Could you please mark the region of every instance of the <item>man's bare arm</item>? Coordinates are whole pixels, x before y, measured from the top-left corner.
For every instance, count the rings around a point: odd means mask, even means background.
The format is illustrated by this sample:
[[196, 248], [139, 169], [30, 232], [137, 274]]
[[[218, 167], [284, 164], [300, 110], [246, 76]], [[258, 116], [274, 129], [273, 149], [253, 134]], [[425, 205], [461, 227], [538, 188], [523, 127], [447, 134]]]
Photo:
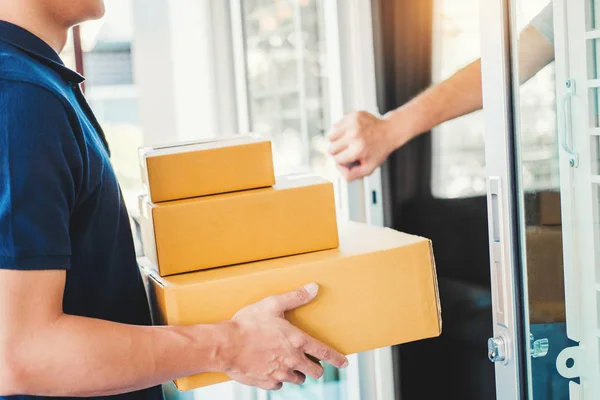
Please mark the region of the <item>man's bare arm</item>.
[[[349, 180], [359, 179], [372, 173], [389, 155], [393, 151], [419, 135], [446, 121], [465, 115], [482, 108], [481, 61], [477, 60], [457, 72], [449, 78], [431, 87], [406, 104], [380, 118], [365, 112], [358, 112], [347, 115], [334, 126], [328, 137], [331, 142], [329, 151], [336, 161], [342, 174]], [[529, 26], [521, 33], [519, 41], [519, 76], [522, 83], [528, 80], [554, 59], [553, 45], [536, 28]], [[346, 166], [357, 162], [361, 165], [350, 168]]]
[[0, 395], [23, 394], [54, 396], [101, 396], [127, 392], [152, 386], [179, 377], [206, 370], [218, 370], [222, 368], [218, 361], [220, 348], [217, 344], [224, 345], [228, 334], [226, 326], [202, 326], [157, 328], [133, 326], [62, 314], [62, 301], [66, 275], [64, 271], [0, 271]]
[[[344, 357], [292, 327], [283, 317], [284, 311], [308, 303], [316, 294], [316, 289], [311, 293], [305, 289], [269, 299], [247, 308], [253, 312], [241, 312], [237, 320], [220, 324], [179, 327], [140, 327], [69, 315], [62, 313], [62, 303], [66, 271], [12, 271], [0, 270], [0, 395], [85, 396], [100, 396], [124, 393], [149, 387], [180, 377], [206, 371], [221, 371], [244, 383], [267, 389], [276, 389], [284, 382], [303, 383], [303, 375], [293, 372], [298, 371], [315, 378], [321, 377], [323, 368], [305, 358], [304, 353], [315, 353], [316, 358], [327, 354], [328, 361], [341, 368], [347, 361]], [[289, 366], [271, 367], [272, 357], [281, 357]], [[288, 348], [297, 342], [302, 346]], [[252, 370], [252, 379], [245, 375]]]

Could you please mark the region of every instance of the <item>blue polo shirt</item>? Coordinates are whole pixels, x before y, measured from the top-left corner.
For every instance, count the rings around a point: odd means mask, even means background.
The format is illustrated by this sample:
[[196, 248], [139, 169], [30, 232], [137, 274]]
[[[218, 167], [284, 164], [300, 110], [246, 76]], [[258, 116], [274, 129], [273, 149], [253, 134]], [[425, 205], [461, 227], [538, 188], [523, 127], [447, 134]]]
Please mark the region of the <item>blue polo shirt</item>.
[[[65, 67], [54, 50], [42, 40], [25, 30], [12, 24], [0, 20], [0, 269], [17, 270], [66, 270], [63, 311], [68, 314], [138, 325], [151, 325], [149, 307], [136, 261], [129, 219], [119, 186], [110, 162], [108, 147], [101, 128], [79, 89], [84, 77]], [[125, 399], [162, 399], [162, 390], [158, 387], [121, 396]], [[36, 398], [28, 396], [16, 396], [21, 399]]]

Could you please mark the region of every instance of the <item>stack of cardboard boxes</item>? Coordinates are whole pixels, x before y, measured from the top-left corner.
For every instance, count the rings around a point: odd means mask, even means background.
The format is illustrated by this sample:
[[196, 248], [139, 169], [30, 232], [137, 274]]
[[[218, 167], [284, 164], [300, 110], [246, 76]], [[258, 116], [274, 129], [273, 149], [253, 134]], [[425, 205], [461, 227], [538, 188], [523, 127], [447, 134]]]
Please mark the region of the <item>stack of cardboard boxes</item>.
[[[269, 140], [246, 136], [228, 139], [158, 148], [142, 148], [140, 154], [146, 195], [140, 196], [142, 239], [145, 255], [140, 262], [156, 324], [183, 325], [227, 321], [240, 309], [271, 295], [284, 293], [312, 282], [320, 284], [319, 296], [308, 305], [288, 313], [286, 317], [299, 328], [345, 354], [350, 354], [436, 336], [442, 331], [433, 254], [428, 240], [387, 229], [353, 223], [337, 224], [333, 187], [331, 183], [313, 175], [274, 176], [271, 147]], [[204, 373], [175, 381], [179, 390], [188, 390], [228, 380], [225, 374]]]

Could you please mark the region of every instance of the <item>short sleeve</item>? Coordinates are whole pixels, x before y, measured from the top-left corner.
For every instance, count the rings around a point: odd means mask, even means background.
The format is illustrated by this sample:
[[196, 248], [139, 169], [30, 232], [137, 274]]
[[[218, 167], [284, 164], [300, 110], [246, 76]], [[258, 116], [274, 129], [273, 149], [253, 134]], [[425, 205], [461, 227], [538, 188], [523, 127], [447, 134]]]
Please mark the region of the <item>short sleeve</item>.
[[553, 5], [551, 1], [531, 22], [530, 25], [534, 27], [545, 37], [550, 41], [550, 43], [554, 44], [554, 36], [553, 13]]
[[49, 91], [31, 84], [0, 80], [0, 269], [27, 270], [70, 269], [71, 244], [70, 239], [70, 216], [75, 204], [76, 188], [74, 173], [79, 168], [81, 157], [69, 120], [67, 110], [59, 98]]

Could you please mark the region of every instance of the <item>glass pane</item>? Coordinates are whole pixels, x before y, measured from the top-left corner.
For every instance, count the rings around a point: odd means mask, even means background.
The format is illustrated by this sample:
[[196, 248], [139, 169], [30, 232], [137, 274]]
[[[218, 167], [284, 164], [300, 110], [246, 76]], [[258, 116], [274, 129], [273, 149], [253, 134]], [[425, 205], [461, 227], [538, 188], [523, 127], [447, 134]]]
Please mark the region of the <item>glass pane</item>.
[[586, 27], [587, 31], [591, 31], [600, 29], [600, 2], [597, 0], [592, 0], [590, 1], [586, 1], [587, 14]]
[[592, 135], [590, 141], [590, 148], [592, 149], [595, 160], [595, 165], [594, 165], [592, 170], [594, 175], [596, 175], [600, 176], [600, 136], [596, 135]]
[[588, 54], [592, 55], [592, 58], [596, 61], [589, 64], [588, 67], [588, 79], [600, 79], [600, 70], [598, 64], [598, 57], [600, 57], [600, 39], [589, 39], [588, 42]]
[[515, 115], [515, 157], [521, 220], [519, 226], [522, 243], [521, 265], [527, 297], [524, 302], [529, 318], [525, 325], [524, 337], [530, 339], [525, 342], [529, 375], [528, 382], [534, 399], [568, 399], [568, 381], [560, 376], [556, 369], [556, 359], [561, 350], [570, 345], [566, 333], [566, 315], [564, 287], [560, 177], [559, 172], [559, 146], [557, 120], [556, 83], [553, 60], [552, 34], [553, 28], [552, 7], [547, 0], [513, 0], [511, 6], [516, 15], [516, 26], [512, 27], [513, 42], [516, 46], [513, 52], [513, 83], [517, 88], [514, 99]]
[[327, 177], [335, 177], [335, 167], [326, 155], [327, 145], [323, 134], [330, 126], [328, 89], [325, 60], [325, 44], [322, 0], [290, 0], [284, 1], [255, 0], [242, 2], [245, 43], [251, 130], [256, 133], [269, 137], [273, 140], [276, 173], [287, 173], [305, 170], [311, 170]]
[[[593, 216], [593, 222], [595, 230], [595, 237], [596, 239], [595, 248], [597, 252], [600, 248], [600, 181], [593, 185], [593, 205], [594, 209], [592, 210]], [[598, 171], [599, 169], [598, 177], [600, 177], [600, 148], [596, 147], [596, 159], [595, 166]], [[600, 258], [596, 257], [596, 263], [595, 267], [597, 276], [600, 276]], [[597, 293], [597, 298], [598, 296], [600, 302], [600, 289]], [[600, 317], [598, 321], [600, 325]], [[598, 328], [600, 332], [600, 327], [598, 327]]]
[[[600, 249], [600, 109], [599, 105], [600, 81], [600, 1], [596, 0], [589, 0], [586, 2], [588, 41], [587, 47], [588, 63], [588, 78], [597, 81], [593, 82], [588, 82], [588, 86], [597, 86], [594, 88], [590, 89], [589, 101], [590, 105], [589, 113], [590, 119], [589, 124], [591, 128], [590, 147], [590, 152], [592, 164], [591, 167], [592, 172], [595, 176], [592, 192], [592, 211], [595, 236], [595, 249]], [[596, 267], [597, 275], [600, 274], [600, 262], [597, 257]], [[600, 290], [597, 294], [598, 307], [600, 310]]]
[[597, 106], [598, 104], [598, 100], [599, 90], [600, 89], [596, 88], [589, 89], [590, 119], [589, 124], [591, 128], [600, 128], [600, 111]]
[[596, 272], [596, 296], [598, 319], [598, 325], [596, 328], [600, 333], [600, 287], [598, 278], [600, 275], [600, 257], [597, 255], [600, 249], [600, 122], [599, 83], [600, 75], [600, 25], [600, 1], [596, 0], [587, 0], [588, 45], [587, 48], [588, 70], [588, 78], [597, 80], [593, 82], [588, 82], [588, 86], [596, 86], [589, 100], [591, 109], [589, 110], [591, 122], [590, 139], [590, 164], [592, 175], [592, 194], [590, 208], [585, 214], [591, 216], [593, 230], [592, 234], [594, 237], [593, 251], [586, 254], [586, 260], [594, 256], [596, 260], [594, 267]]
[[[445, 123], [434, 129], [432, 135], [433, 164], [432, 169], [432, 193], [436, 198], [454, 198], [478, 196], [484, 195], [486, 191], [485, 158], [483, 135], [483, 113], [480, 111]], [[434, 31], [433, 81], [437, 82], [445, 79], [480, 56], [479, 15], [479, 0], [437, 0], [436, 5]]]

